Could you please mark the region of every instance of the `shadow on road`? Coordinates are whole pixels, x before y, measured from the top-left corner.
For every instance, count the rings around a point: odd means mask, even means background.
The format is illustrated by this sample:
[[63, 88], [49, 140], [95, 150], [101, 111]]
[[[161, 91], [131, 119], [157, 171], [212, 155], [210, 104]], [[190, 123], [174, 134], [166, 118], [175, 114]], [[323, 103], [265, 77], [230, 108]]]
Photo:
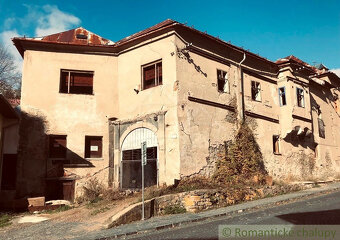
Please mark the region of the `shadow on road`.
[[276, 216], [277, 217], [286, 221], [292, 223], [296, 225], [333, 225], [340, 224], [340, 209], [335, 209], [333, 210], [321, 211], [313, 212], [309, 212], [295, 213]]

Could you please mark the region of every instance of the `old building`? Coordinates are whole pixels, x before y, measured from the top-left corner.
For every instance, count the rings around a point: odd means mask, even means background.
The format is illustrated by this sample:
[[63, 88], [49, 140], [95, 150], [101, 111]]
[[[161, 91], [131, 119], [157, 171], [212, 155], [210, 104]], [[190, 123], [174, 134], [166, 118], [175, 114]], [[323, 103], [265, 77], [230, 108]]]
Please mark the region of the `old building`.
[[116, 42], [105, 39], [82, 28], [75, 29], [39, 38], [14, 38], [13, 42], [24, 59], [22, 90], [22, 120], [21, 124], [17, 189], [18, 197], [44, 195], [50, 198], [72, 199], [81, 194], [82, 186], [90, 179], [95, 177], [109, 186], [125, 188], [139, 188], [141, 184], [141, 142], [147, 141], [146, 185], [173, 184], [175, 179], [195, 174], [210, 174], [215, 160], [214, 150], [232, 139], [241, 119], [248, 121], [256, 134], [269, 173], [276, 178], [307, 179], [333, 177], [339, 170], [338, 93], [339, 78], [323, 66], [318, 68], [311, 66], [292, 56], [274, 62], [190, 27], [172, 20], [168, 20]]
[[16, 196], [16, 191], [15, 193], [16, 186], [17, 164], [17, 157], [19, 134], [18, 136], [19, 124], [19, 116], [18, 114], [4, 97], [4, 96], [0, 94], [0, 207], [4, 207], [11, 208], [11, 203]]

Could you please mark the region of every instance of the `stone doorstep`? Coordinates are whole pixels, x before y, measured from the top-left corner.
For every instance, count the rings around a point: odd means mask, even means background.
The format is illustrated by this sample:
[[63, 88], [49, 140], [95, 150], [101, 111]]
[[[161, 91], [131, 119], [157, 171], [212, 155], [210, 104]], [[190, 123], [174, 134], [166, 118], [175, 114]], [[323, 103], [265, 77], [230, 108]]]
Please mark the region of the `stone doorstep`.
[[[215, 217], [224, 216], [230, 213], [247, 210], [257, 207], [280, 202], [288, 200], [297, 199], [304, 196], [309, 196], [320, 193], [329, 191], [331, 190], [340, 189], [340, 182], [335, 183], [319, 188], [308, 189], [297, 192], [280, 195], [269, 198], [265, 198], [257, 200], [246, 202], [217, 209], [214, 209], [194, 214], [195, 213], [190, 213], [180, 214], [175, 217], [173, 215], [163, 216], [162, 219], [158, 219], [156, 224], [152, 222], [152, 218], [144, 222], [141, 226], [139, 222], [135, 223], [131, 223], [130, 225], [134, 230], [127, 231], [126, 230], [124, 234], [124, 229], [119, 229], [117, 234], [110, 235], [110, 238], [117, 238], [139, 233], [144, 233], [149, 231], [153, 231], [175, 227], [185, 224], [193, 222], [197, 222], [206, 220]], [[124, 212], [128, 212], [125, 208], [124, 210], [114, 216], [122, 216]], [[128, 210], [142, 203], [137, 203], [127, 208]], [[128, 225], [123, 225], [116, 228], [122, 228], [122, 226], [129, 227]], [[106, 228], [110, 228], [108, 227], [112, 224], [108, 224]]]

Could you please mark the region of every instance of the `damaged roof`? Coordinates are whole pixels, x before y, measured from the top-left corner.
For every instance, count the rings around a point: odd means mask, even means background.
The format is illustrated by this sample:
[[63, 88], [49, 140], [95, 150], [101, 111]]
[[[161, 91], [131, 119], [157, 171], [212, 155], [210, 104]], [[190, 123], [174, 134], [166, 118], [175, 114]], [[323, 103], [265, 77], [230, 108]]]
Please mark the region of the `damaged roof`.
[[[38, 43], [55, 44], [63, 45], [63, 47], [70, 46], [96, 47], [96, 50], [103, 52], [108, 52], [112, 53], [119, 52], [122, 48], [122, 46], [128, 46], [136, 41], [146, 39], [154, 34], [167, 32], [175, 29], [176, 26], [188, 31], [194, 32], [204, 37], [212, 40], [219, 44], [222, 44], [230, 48], [250, 55], [275, 66], [275, 63], [267, 59], [242, 48], [238, 47], [220, 39], [198, 30], [194, 28], [170, 19], [164, 21], [146, 29], [124, 38], [114, 43], [114, 42], [99, 36], [81, 27], [67, 31], [46, 36], [38, 38], [16, 37], [12, 39], [19, 52], [23, 56], [25, 50], [30, 48], [34, 44]], [[54, 48], [60, 50], [62, 46]]]
[[1, 93], [0, 95], [0, 114], [4, 116], [5, 118], [12, 119], [18, 119], [18, 115], [17, 114], [11, 105]]
[[85, 29], [81, 27], [80, 27], [66, 31], [50, 35], [39, 38], [26, 38], [28, 39], [41, 41], [45, 42], [56, 43], [66, 43], [70, 44], [87, 45], [112, 45], [115, 43], [110, 40], [104, 38]]

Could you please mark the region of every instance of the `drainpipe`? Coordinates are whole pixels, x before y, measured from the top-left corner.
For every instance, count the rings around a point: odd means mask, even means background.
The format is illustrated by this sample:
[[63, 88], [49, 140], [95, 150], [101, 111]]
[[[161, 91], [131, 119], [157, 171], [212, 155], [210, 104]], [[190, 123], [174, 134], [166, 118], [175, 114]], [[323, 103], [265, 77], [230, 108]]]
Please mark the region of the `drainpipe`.
[[243, 123], [245, 120], [245, 111], [244, 94], [244, 85], [243, 74], [242, 70], [241, 65], [245, 60], [246, 59], [246, 55], [244, 51], [243, 59], [241, 61], [238, 65], [240, 73], [241, 90], [240, 94], [241, 96], [241, 103], [240, 120], [241, 118]]

